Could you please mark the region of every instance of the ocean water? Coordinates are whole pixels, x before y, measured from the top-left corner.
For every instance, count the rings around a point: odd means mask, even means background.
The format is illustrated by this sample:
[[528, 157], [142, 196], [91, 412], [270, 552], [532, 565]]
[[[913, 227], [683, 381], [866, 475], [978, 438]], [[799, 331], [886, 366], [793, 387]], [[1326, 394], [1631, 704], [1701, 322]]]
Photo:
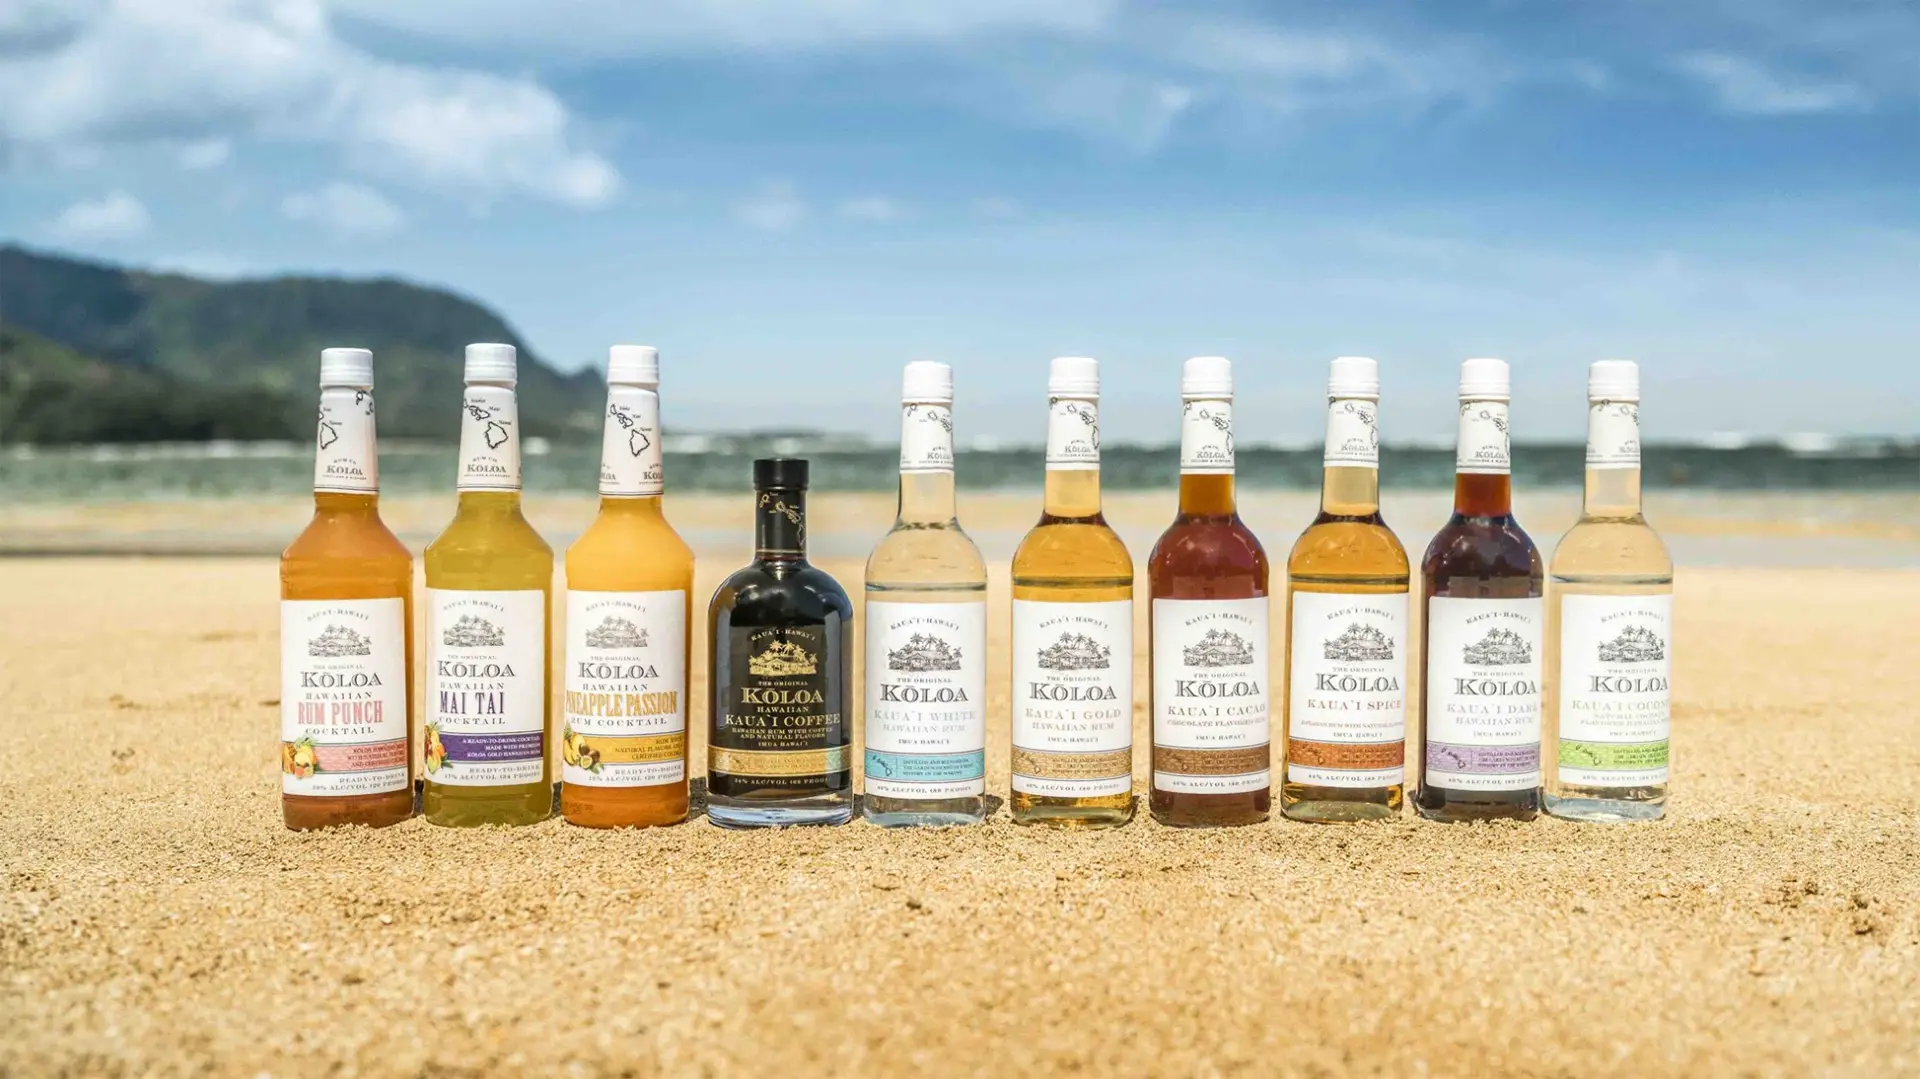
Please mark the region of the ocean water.
[[[0, 453], [0, 496], [15, 502], [109, 501], [281, 494], [305, 491], [311, 483], [312, 448], [295, 443], [216, 443], [200, 445], [117, 445], [53, 450], [16, 448]], [[1653, 445], [1643, 452], [1649, 489], [1717, 491], [1920, 490], [1920, 440], [1813, 440], [1735, 445]], [[828, 491], [892, 490], [896, 482], [897, 451], [893, 446], [825, 436], [670, 437], [664, 465], [675, 490], [733, 492], [749, 489], [752, 459], [773, 454], [810, 457], [814, 489]], [[444, 492], [453, 483], [457, 450], [450, 445], [388, 443], [381, 448], [381, 488], [392, 495]], [[599, 446], [554, 446], [532, 439], [523, 458], [526, 488], [543, 493], [592, 493], [597, 483]], [[1043, 481], [1042, 449], [1035, 446], [960, 449], [956, 467], [963, 486], [973, 490], [1031, 489]], [[1241, 446], [1236, 457], [1240, 482], [1248, 488], [1315, 489], [1321, 480], [1321, 449]], [[1114, 491], [1172, 487], [1177, 479], [1178, 448], [1120, 445], [1103, 448], [1103, 484]], [[1450, 487], [1454, 462], [1451, 446], [1387, 446], [1382, 450], [1382, 482], [1389, 490]], [[1579, 486], [1584, 476], [1584, 448], [1577, 444], [1522, 444], [1513, 449], [1515, 484], [1528, 488]]]

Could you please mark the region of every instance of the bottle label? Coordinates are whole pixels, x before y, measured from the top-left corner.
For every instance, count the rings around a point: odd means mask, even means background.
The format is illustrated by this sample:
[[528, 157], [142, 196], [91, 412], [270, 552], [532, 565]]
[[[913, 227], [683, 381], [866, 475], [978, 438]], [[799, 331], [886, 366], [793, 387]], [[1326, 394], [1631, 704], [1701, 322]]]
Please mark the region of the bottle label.
[[1231, 475], [1236, 471], [1232, 419], [1232, 401], [1225, 399], [1191, 399], [1183, 401], [1181, 452], [1181, 473]]
[[1014, 599], [1013, 603], [1012, 660], [1013, 671], [1012, 790], [1032, 795], [1069, 798], [1105, 797], [1132, 792], [1132, 600], [1066, 603]]
[[1622, 788], [1665, 785], [1669, 778], [1671, 595], [1606, 596], [1563, 594], [1560, 598], [1560, 658], [1558, 776], [1561, 783], [1585, 787]]
[[717, 689], [709, 751], [709, 772], [724, 775], [733, 794], [761, 788], [832, 785], [851, 767], [850, 729], [841, 675], [845, 640], [835, 640], [824, 625], [731, 626], [725, 645], [726, 680]]
[[499, 386], [478, 385], [467, 387], [464, 394], [459, 467], [456, 487], [460, 491], [519, 491], [521, 487], [520, 432], [518, 428], [517, 401], [513, 389]]
[[1586, 465], [1587, 469], [1635, 469], [1640, 467], [1640, 448], [1638, 404], [1633, 402], [1610, 402], [1590, 401]]
[[1493, 474], [1504, 475], [1510, 473], [1509, 407], [1508, 402], [1473, 400], [1460, 402], [1460, 423], [1457, 450], [1456, 472], [1466, 474]]
[[1055, 397], [1049, 399], [1049, 419], [1046, 467], [1051, 470], [1097, 470], [1100, 462], [1100, 434], [1097, 399]]
[[1320, 787], [1384, 788], [1403, 784], [1405, 776], [1406, 694], [1409, 596], [1405, 593], [1371, 594], [1296, 591], [1292, 595], [1287, 776], [1290, 782]]
[[1265, 597], [1230, 600], [1189, 600], [1157, 598], [1152, 601], [1153, 725], [1153, 786], [1155, 790], [1191, 794], [1223, 794], [1267, 790], [1271, 785], [1270, 756], [1269, 599]]
[[305, 796], [345, 796], [382, 794], [411, 788], [408, 746], [408, 676], [405, 602], [400, 598], [343, 600], [284, 600], [281, 605], [282, 790], [285, 794]]
[[1495, 599], [1436, 597], [1429, 599], [1426, 740], [1424, 786], [1473, 791], [1517, 791], [1541, 786], [1540, 768], [1543, 601], [1539, 598]]
[[328, 387], [323, 390], [320, 398], [314, 487], [316, 492], [357, 494], [378, 492], [378, 466], [376, 445], [374, 401], [371, 389]]
[[900, 453], [900, 471], [904, 474], [927, 473], [951, 473], [954, 468], [953, 425], [951, 407], [947, 404], [910, 402], [903, 405]]
[[571, 784], [601, 787], [634, 787], [682, 783], [686, 778], [686, 593], [682, 591], [620, 592], [569, 589], [562, 741], [562, 781]]
[[652, 390], [618, 384], [610, 386], [600, 472], [600, 495], [615, 497], [653, 497], [663, 494], [663, 465], [658, 394]]
[[985, 791], [986, 609], [985, 601], [950, 603], [899, 603], [867, 601], [866, 669], [865, 788], [867, 794], [900, 799], [943, 799], [982, 795]]
[[1325, 467], [1353, 467], [1378, 468], [1378, 405], [1376, 401], [1360, 399], [1333, 399], [1329, 406], [1327, 433], [1323, 462]]
[[509, 591], [428, 589], [428, 675], [424, 758], [428, 781], [447, 785], [490, 786], [536, 783], [543, 780], [548, 701], [546, 659], [547, 595], [538, 589]]

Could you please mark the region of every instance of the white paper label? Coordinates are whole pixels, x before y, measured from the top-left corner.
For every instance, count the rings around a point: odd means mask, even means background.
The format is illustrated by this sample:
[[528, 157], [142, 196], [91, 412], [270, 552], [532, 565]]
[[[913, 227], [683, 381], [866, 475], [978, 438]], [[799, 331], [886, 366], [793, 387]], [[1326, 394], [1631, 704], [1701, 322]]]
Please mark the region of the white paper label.
[[986, 602], [906, 603], [869, 600], [866, 604], [865, 790], [868, 795], [907, 799], [943, 799], [981, 795], [985, 790]]
[[408, 747], [408, 679], [405, 603], [399, 598], [281, 601], [281, 765], [283, 793], [304, 796], [370, 795], [409, 789], [411, 781]]
[[682, 591], [622, 592], [569, 589], [562, 715], [562, 778], [565, 783], [599, 787], [633, 787], [681, 783], [686, 779], [686, 593]]
[[1671, 595], [1609, 596], [1562, 594], [1560, 612], [1558, 775], [1562, 783], [1586, 787], [1625, 788], [1667, 784], [1669, 777]]
[[1597, 402], [1590, 402], [1586, 466], [1590, 469], [1631, 469], [1640, 467], [1640, 444], [1638, 404], [1631, 402]]
[[1269, 599], [1261, 597], [1231, 600], [1190, 600], [1157, 598], [1152, 601], [1152, 622], [1154, 789], [1178, 793], [1215, 794], [1264, 790], [1271, 786], [1270, 759]]
[[1012, 659], [1013, 677], [1013, 790], [1027, 794], [1070, 798], [1112, 796], [1132, 791], [1132, 601], [1061, 603], [1015, 599], [1013, 603]]
[[1360, 399], [1333, 399], [1329, 405], [1327, 432], [1323, 462], [1325, 467], [1353, 467], [1378, 468], [1378, 405], [1376, 401]]
[[374, 400], [371, 390], [330, 387], [323, 390], [320, 398], [314, 487], [317, 492], [358, 494], [378, 492], [378, 474]]
[[1183, 401], [1181, 452], [1181, 473], [1186, 474], [1234, 474], [1235, 459], [1232, 417], [1232, 401], [1224, 399], [1194, 399]]
[[1094, 470], [1099, 468], [1100, 433], [1097, 400], [1081, 398], [1050, 398], [1046, 468], [1056, 470]]
[[425, 758], [427, 781], [451, 785], [487, 786], [536, 783], [543, 778], [548, 700], [546, 658], [547, 596], [540, 590], [507, 591], [428, 589]]
[[600, 494], [614, 497], [651, 497], [663, 494], [663, 464], [659, 398], [657, 392], [639, 387], [615, 384], [610, 386], [600, 472]]
[[1292, 594], [1290, 653], [1287, 778], [1292, 782], [1322, 787], [1383, 788], [1404, 783], [1408, 655], [1408, 595], [1311, 592], [1296, 589]]
[[1541, 786], [1540, 765], [1543, 601], [1539, 598], [1501, 599], [1434, 597], [1429, 600], [1424, 786], [1473, 791], [1516, 791]]
[[951, 473], [954, 467], [953, 426], [951, 407], [945, 404], [911, 402], [903, 405], [902, 418], [900, 470], [903, 474], [924, 473]]
[[499, 386], [478, 385], [467, 387], [464, 394], [459, 467], [457, 485], [458, 491], [518, 491], [521, 486], [520, 433], [518, 426], [517, 401], [513, 389]]
[[1456, 472], [1466, 474], [1510, 474], [1509, 405], [1504, 401], [1460, 401], [1460, 423], [1457, 450]]

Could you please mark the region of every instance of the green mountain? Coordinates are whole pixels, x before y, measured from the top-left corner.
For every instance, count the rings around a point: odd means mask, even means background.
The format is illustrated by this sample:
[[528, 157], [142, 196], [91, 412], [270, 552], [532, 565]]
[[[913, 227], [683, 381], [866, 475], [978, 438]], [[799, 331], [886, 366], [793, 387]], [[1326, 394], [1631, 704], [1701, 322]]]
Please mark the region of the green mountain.
[[[605, 388], [594, 371], [563, 375], [541, 361], [496, 313], [452, 293], [393, 279], [361, 280], [301, 277], [213, 282], [177, 274], [142, 272], [0, 244], [0, 441], [143, 441], [310, 436], [320, 348], [336, 344], [373, 349], [382, 434], [450, 441], [456, 437], [464, 344], [500, 340], [520, 348], [519, 392], [523, 427], [532, 436], [596, 429]], [[112, 425], [70, 414], [88, 411], [116, 417]]]

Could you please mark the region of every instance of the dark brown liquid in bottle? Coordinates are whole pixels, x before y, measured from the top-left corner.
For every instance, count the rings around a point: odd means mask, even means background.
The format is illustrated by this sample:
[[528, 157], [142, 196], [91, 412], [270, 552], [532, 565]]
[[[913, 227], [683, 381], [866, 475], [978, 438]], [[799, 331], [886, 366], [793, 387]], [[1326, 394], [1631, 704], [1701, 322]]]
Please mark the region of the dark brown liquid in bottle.
[[[1182, 475], [1178, 515], [1151, 553], [1148, 566], [1151, 599], [1226, 600], [1268, 597], [1269, 566], [1265, 551], [1236, 514], [1234, 498], [1234, 478], [1230, 475]], [[1270, 786], [1255, 791], [1217, 794], [1178, 793], [1152, 788], [1149, 801], [1151, 813], [1162, 823], [1179, 826], [1212, 826], [1257, 823], [1268, 819], [1271, 803]], [[1259, 752], [1270, 756], [1270, 746], [1261, 746]], [[1162, 751], [1155, 747], [1156, 767]]]
[[[1456, 477], [1455, 513], [1434, 537], [1422, 561], [1422, 671], [1430, 678], [1429, 650], [1430, 600], [1435, 597], [1494, 599], [1534, 598], [1543, 596], [1543, 562], [1535, 546], [1511, 514], [1511, 476], [1498, 474], [1461, 474]], [[1446, 822], [1498, 819], [1531, 820], [1541, 808], [1540, 788], [1514, 791], [1465, 791], [1428, 785], [1423, 767], [1422, 783], [1414, 800], [1417, 811], [1427, 819]], [[1425, 763], [1430, 722], [1423, 679], [1420, 736], [1416, 758]]]

